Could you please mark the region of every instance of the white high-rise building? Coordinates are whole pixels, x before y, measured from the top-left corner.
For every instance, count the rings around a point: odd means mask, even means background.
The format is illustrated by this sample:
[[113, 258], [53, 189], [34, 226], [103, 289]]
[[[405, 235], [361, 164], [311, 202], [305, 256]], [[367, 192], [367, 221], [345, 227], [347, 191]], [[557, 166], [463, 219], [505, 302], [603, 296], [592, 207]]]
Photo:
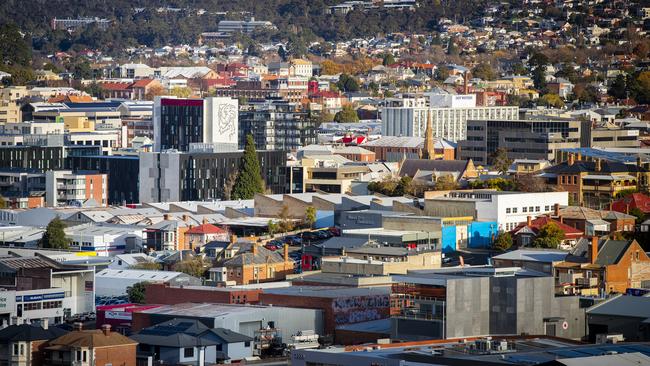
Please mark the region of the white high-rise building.
[[425, 98], [407, 98], [390, 100], [387, 106], [382, 109], [382, 135], [387, 136], [395, 136], [424, 137], [428, 118], [431, 113], [432, 128], [434, 137], [441, 138], [456, 142], [466, 139], [467, 131], [467, 121], [494, 118], [502, 120], [517, 120], [519, 113], [519, 108], [515, 106], [483, 107], [477, 107], [475, 95], [457, 95], [437, 93], [427, 93]]

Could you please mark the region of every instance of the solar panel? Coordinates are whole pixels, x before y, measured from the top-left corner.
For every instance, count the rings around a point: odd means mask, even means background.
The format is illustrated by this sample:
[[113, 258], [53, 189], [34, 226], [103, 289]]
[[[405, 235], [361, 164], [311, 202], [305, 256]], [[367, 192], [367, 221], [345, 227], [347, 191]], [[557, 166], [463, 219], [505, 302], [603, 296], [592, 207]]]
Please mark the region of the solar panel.
[[586, 354], [577, 351], [569, 350], [557, 350], [555, 351], [548, 351], [548, 353], [557, 355], [563, 358], [571, 358], [584, 357], [585, 355]]

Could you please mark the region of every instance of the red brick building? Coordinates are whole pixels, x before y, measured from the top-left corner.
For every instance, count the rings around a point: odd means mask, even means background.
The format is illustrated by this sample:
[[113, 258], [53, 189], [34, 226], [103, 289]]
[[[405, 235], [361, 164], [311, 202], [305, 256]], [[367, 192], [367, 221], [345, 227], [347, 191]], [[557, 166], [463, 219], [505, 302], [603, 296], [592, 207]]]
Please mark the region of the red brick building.
[[153, 284], [147, 284], [145, 300], [147, 304], [157, 304], [172, 305], [189, 302], [200, 302], [217, 303], [234, 304], [257, 303], [259, 300], [260, 289], [238, 289], [222, 287], [198, 286], [173, 287], [168, 284]]
[[77, 323], [77, 328], [73, 331], [50, 341], [45, 348], [45, 365], [101, 365], [128, 366], [136, 366], [136, 352], [137, 342], [116, 332], [112, 332], [110, 325], [103, 326], [101, 330], [82, 330], [81, 323]]

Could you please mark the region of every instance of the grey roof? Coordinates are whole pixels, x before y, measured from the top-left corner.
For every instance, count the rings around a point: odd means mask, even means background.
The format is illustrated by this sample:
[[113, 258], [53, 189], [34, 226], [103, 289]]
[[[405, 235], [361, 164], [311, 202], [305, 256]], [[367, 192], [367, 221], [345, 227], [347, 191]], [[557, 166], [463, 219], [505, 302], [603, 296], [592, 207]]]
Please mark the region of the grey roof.
[[537, 250], [533, 249], [520, 249], [501, 254], [493, 257], [494, 259], [511, 260], [526, 261], [547, 263], [563, 261], [567, 257], [568, 252], [559, 250], [545, 250], [541, 249]]
[[[231, 258], [224, 262], [224, 266], [229, 267], [236, 266], [240, 266], [244, 264], [251, 264], [280, 263], [285, 261], [282, 255], [276, 252], [271, 251], [259, 245], [247, 242], [241, 242], [237, 244], [240, 248], [239, 252]], [[256, 254], [252, 254], [252, 245], [257, 245]]]
[[631, 243], [631, 241], [619, 240], [607, 240], [600, 248], [595, 263], [601, 265], [610, 265], [618, 263], [618, 262], [625, 252]]
[[587, 313], [591, 315], [600, 315], [617, 316], [641, 318], [645, 319], [650, 318], [650, 297], [632, 296], [619, 296], [606, 301], [605, 301], [587, 309]]
[[45, 329], [40, 326], [28, 324], [22, 324], [20, 325], [12, 325], [6, 328], [0, 330], [0, 342], [6, 343], [13, 342], [26, 342], [40, 340], [49, 340], [57, 338], [69, 332], [68, 331], [55, 327]]
[[415, 176], [416, 173], [421, 170], [427, 171], [446, 172], [458, 172], [462, 174], [466, 169], [469, 161], [463, 160], [438, 160], [416, 159], [406, 159], [403, 163], [398, 175], [403, 176], [407, 175], [411, 177]]
[[174, 319], [143, 329], [138, 333], [130, 337], [142, 344], [180, 348], [199, 345], [205, 346], [226, 343], [236, 343], [240, 342], [251, 341], [252, 338], [228, 329], [220, 328], [211, 329], [198, 320], [175, 318]]
[[368, 240], [367, 238], [349, 237], [333, 237], [315, 246], [328, 249], [357, 248], [362, 246], [366, 244]]

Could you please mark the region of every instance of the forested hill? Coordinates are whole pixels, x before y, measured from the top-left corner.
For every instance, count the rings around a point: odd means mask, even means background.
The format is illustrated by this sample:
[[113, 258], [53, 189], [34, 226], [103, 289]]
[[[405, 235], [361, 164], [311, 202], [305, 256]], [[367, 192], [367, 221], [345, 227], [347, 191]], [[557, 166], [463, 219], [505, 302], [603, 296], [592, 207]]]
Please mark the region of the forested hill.
[[[479, 14], [488, 0], [419, 0], [419, 7], [414, 11], [385, 10], [353, 11], [345, 15], [332, 15], [325, 12], [328, 6], [338, 4], [343, 0], [180, 0], [174, 1], [146, 0], [5, 0], [0, 2], [0, 24], [15, 24], [24, 32], [29, 32], [35, 41], [35, 50], [51, 51], [75, 44], [81, 44], [89, 47], [109, 50], [131, 45], [142, 44], [155, 47], [165, 44], [194, 43], [201, 32], [216, 30], [220, 19], [244, 19], [250, 16], [270, 21], [279, 28], [277, 32], [260, 36], [276, 40], [298, 37], [306, 43], [317, 39], [336, 40], [396, 32], [422, 32], [432, 30], [440, 17], [444, 16], [453, 19], [461, 20]], [[108, 31], [93, 30], [92, 26], [73, 40], [62, 32], [52, 32], [49, 27], [52, 17], [66, 18], [89, 17], [107, 18], [115, 22]]]

